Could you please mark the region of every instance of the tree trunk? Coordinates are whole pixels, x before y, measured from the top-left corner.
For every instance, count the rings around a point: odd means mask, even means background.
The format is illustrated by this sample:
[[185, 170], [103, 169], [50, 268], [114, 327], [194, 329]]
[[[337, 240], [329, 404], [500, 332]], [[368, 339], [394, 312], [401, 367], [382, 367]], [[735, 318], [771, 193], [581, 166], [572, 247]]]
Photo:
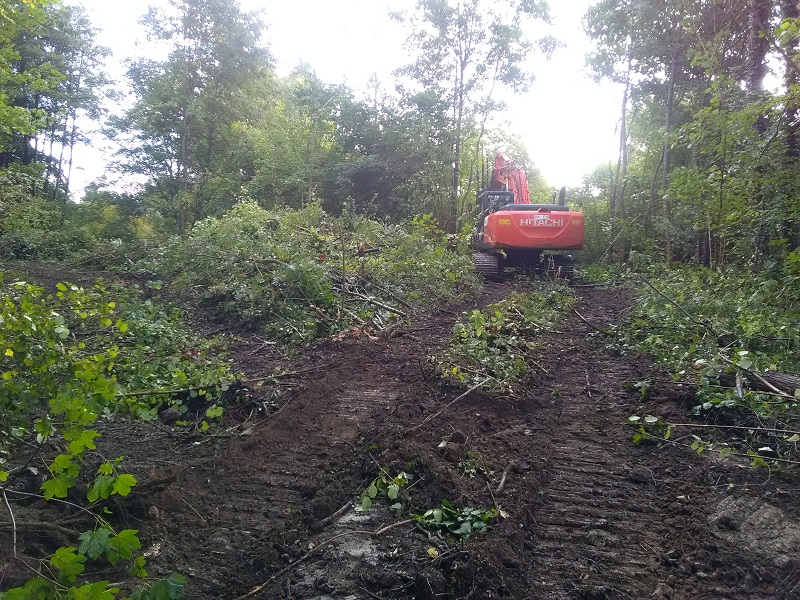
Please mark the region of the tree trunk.
[[[627, 68], [625, 76], [625, 85], [621, 110], [619, 154], [609, 209], [609, 216], [611, 220], [611, 239], [616, 239], [617, 219], [617, 213], [624, 218], [625, 214], [625, 206], [624, 197], [625, 189], [624, 180], [626, 176], [627, 166], [627, 129], [626, 125], [628, 100], [630, 91], [630, 78], [632, 67], [632, 53], [629, 49]], [[621, 260], [625, 261], [625, 239], [620, 241], [621, 247], [619, 255]]]

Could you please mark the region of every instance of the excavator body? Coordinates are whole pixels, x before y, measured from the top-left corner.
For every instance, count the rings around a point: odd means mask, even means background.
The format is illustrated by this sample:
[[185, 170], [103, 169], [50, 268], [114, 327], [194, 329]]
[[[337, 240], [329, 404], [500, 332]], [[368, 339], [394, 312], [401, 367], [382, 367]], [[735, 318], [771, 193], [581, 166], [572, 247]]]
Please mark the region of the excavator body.
[[584, 213], [569, 210], [565, 204], [565, 188], [551, 204], [530, 204], [526, 178], [524, 170], [498, 153], [492, 176], [490, 189], [482, 191], [478, 197], [481, 214], [474, 233], [475, 265], [477, 271], [490, 279], [502, 278], [505, 267], [520, 267], [546, 271], [549, 275], [566, 279], [571, 278], [573, 271], [572, 259], [568, 255], [551, 252], [582, 249], [584, 241]]

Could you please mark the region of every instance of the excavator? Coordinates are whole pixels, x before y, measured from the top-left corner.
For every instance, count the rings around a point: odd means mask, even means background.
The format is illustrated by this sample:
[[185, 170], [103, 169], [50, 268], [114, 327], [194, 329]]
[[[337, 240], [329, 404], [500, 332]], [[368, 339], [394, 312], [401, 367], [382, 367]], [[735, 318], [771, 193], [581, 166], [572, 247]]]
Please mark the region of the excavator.
[[565, 203], [566, 197], [566, 188], [562, 188], [558, 194], [554, 193], [551, 204], [531, 204], [526, 174], [523, 168], [507, 158], [503, 153], [497, 153], [488, 188], [479, 192], [478, 201], [480, 216], [473, 233], [474, 262], [476, 271], [486, 279], [497, 280], [503, 279], [505, 268], [513, 267], [546, 272], [549, 277], [569, 280], [573, 276], [574, 268], [571, 256], [551, 252], [582, 249], [584, 241], [584, 213], [569, 210]]

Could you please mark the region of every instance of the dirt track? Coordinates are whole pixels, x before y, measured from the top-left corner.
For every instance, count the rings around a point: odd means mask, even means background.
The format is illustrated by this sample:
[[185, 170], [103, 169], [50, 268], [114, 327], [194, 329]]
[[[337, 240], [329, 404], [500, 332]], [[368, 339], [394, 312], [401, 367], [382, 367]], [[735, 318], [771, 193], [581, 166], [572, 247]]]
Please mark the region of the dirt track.
[[[800, 598], [800, 516], [796, 472], [769, 474], [676, 447], [635, 447], [624, 424], [629, 414], [647, 412], [682, 421], [688, 417], [681, 394], [666, 388], [653, 388], [645, 406], [632, 384], [653, 375], [653, 365], [644, 358], [620, 355], [612, 342], [576, 318], [542, 339], [535, 357], [539, 367], [522, 398], [495, 397], [476, 391], [418, 429], [412, 429], [463, 391], [442, 388], [424, 370], [425, 357], [446, 338], [458, 311], [444, 311], [415, 324], [410, 332], [388, 340], [350, 339], [320, 345], [291, 367], [308, 371], [281, 400], [281, 410], [229, 438], [179, 445], [156, 430], [138, 427], [128, 448], [105, 449], [109, 455], [126, 453], [134, 468], [154, 479], [175, 478], [174, 482], [133, 498], [137, 505], [119, 507], [145, 541], [151, 574], [182, 572], [189, 578], [189, 598], [759, 598]], [[411, 474], [410, 503], [417, 512], [448, 499], [461, 506], [499, 506], [505, 515], [484, 535], [474, 535], [464, 544], [447, 544], [406, 523], [374, 536], [368, 533], [406, 519], [378, 501], [368, 512], [337, 511], [359, 495], [380, 467]], [[615, 323], [629, 306], [629, 296], [621, 289], [583, 288], [578, 310], [601, 329]], [[244, 343], [239, 363], [253, 374], [272, 363]], [[469, 477], [457, 466], [469, 453], [491, 474]], [[485, 304], [509, 293], [508, 285], [491, 288], [480, 301]], [[496, 494], [504, 469], [508, 474], [502, 490]]]

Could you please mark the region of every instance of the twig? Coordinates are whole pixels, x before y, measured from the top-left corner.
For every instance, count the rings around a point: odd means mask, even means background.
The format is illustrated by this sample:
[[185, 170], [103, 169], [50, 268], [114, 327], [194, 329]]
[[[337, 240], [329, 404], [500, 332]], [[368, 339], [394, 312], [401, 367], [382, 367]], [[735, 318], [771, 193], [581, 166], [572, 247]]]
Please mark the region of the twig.
[[408, 314], [401, 310], [381, 302], [373, 298], [361, 295], [351, 291], [350, 295], [354, 297], [362, 300], [366, 302], [394, 313], [402, 317], [406, 317]]
[[345, 512], [353, 505], [353, 501], [350, 500], [338, 510], [329, 516], [321, 520], [318, 524], [322, 527], [326, 526], [330, 523], [334, 521]]
[[208, 524], [208, 521], [184, 498], [180, 495], [179, 497], [183, 503], [184, 502], [204, 523]]
[[437, 412], [427, 417], [419, 424], [411, 428], [406, 430], [406, 432], [410, 432], [415, 431], [423, 426], [429, 421], [437, 417], [459, 401], [471, 393], [484, 385], [490, 380], [486, 379], [472, 387], [449, 403]]
[[719, 429], [734, 429], [752, 431], [759, 431], [789, 434], [796, 434], [800, 435], [800, 431], [793, 430], [762, 427], [754, 427], [742, 425], [726, 425], [691, 423], [666, 423], [671, 427], [693, 427]]
[[3, 489], [2, 493], [3, 499], [10, 516], [12, 524], [13, 553], [14, 558], [18, 558], [17, 553], [17, 526], [15, 517], [12, 509], [7, 497], [5, 489]]
[[63, 527], [53, 523], [43, 522], [33, 522], [13, 521], [12, 524], [0, 523], [0, 529], [8, 529], [10, 525], [16, 536], [16, 531], [21, 530], [46, 531], [51, 530], [59, 533], [70, 539], [76, 538], [79, 534], [78, 531]]
[[634, 273], [635, 276], [653, 290], [660, 296], [669, 302], [681, 311], [691, 322], [704, 328], [714, 335], [715, 332], [713, 328], [708, 322], [698, 321], [682, 306], [679, 303], [662, 292], [646, 279], [638, 274]]
[[506, 467], [503, 472], [500, 483], [495, 491], [495, 495], [500, 495], [502, 492], [506, 483], [508, 474], [515, 466], [515, 464], [512, 460]]
[[590, 327], [595, 330], [605, 335], [609, 335], [611, 332], [608, 330], [604, 330], [598, 327], [590, 322], [574, 308], [570, 306], [570, 310], [582, 321]]
[[370, 285], [390, 296], [395, 300], [410, 310], [413, 310], [413, 307], [407, 302], [397, 296], [388, 290], [382, 287], [370, 280], [363, 277], [359, 275], [356, 275], [357, 278], [365, 283], [365, 284]]
[[719, 357], [722, 361], [734, 366], [739, 369], [740, 369], [753, 376], [779, 396], [782, 397], [797, 401], [797, 398], [779, 389], [762, 377], [756, 372], [750, 369], [743, 367], [724, 356], [719, 355]]

